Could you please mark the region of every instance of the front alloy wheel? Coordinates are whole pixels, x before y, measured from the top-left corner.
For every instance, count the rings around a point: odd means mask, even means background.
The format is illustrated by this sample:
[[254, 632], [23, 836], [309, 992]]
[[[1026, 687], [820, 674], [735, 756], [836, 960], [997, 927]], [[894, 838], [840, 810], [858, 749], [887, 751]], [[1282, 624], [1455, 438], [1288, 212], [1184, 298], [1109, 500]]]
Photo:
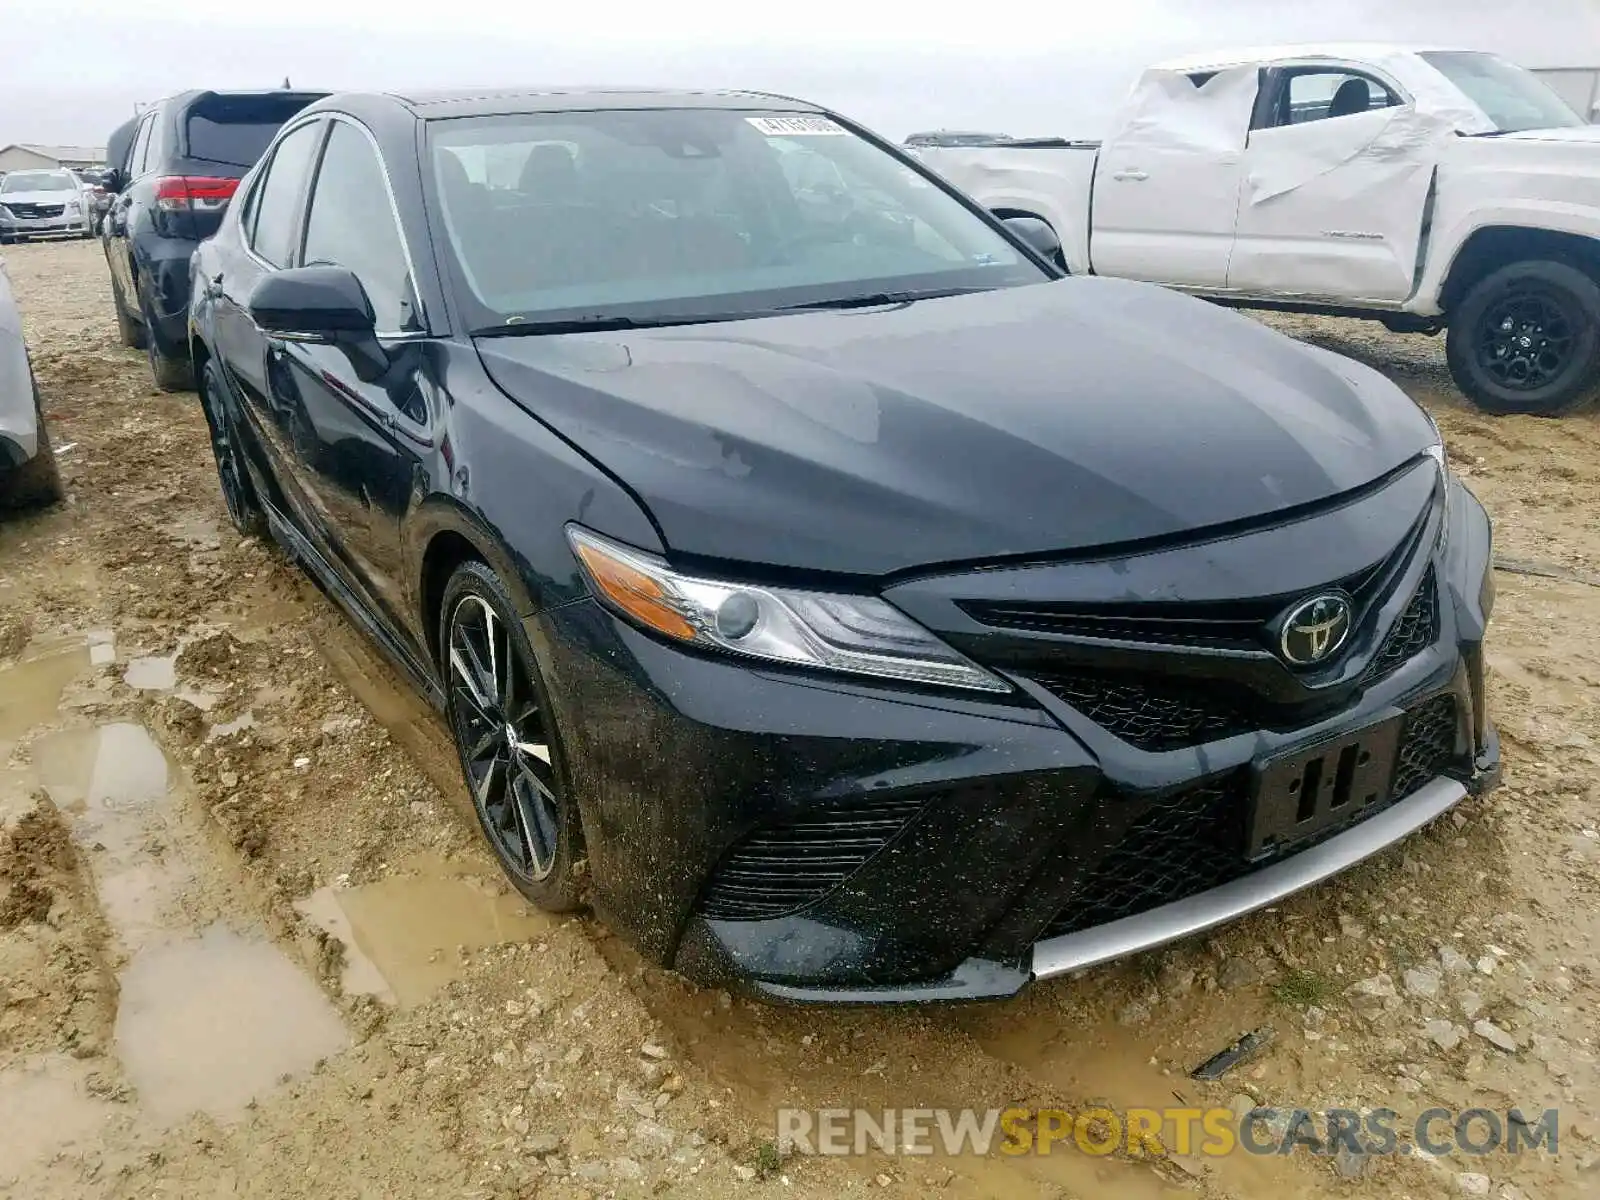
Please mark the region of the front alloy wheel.
[[1570, 264], [1542, 260], [1514, 263], [1493, 272], [1471, 287], [1450, 317], [1446, 351], [1453, 378], [1472, 401], [1490, 413], [1553, 416], [1568, 412], [1593, 398], [1600, 369], [1600, 288], [1589, 275]]
[[576, 906], [580, 853], [575, 824], [564, 796], [563, 771], [546, 704], [529, 665], [531, 658], [498, 579], [483, 564], [471, 562], [459, 569], [447, 588], [445, 629], [441, 647], [446, 679], [448, 713], [463, 770], [481, 826], [505, 872], [522, 893], [541, 907], [560, 912]]

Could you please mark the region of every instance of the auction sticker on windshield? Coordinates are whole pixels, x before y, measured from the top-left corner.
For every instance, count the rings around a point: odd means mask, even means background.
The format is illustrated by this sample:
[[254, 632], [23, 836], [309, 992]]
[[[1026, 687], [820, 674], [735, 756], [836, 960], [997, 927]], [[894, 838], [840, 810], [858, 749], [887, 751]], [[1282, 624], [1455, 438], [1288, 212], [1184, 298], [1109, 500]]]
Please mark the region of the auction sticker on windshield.
[[747, 117], [746, 120], [765, 136], [780, 136], [845, 135], [847, 131], [830, 118], [810, 115]]

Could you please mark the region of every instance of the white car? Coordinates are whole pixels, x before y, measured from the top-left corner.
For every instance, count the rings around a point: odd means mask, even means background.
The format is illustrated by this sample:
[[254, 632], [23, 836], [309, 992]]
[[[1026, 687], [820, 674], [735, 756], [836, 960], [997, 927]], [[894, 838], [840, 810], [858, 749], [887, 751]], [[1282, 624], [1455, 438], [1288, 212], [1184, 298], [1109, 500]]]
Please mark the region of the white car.
[[49, 504], [61, 499], [62, 491], [57, 466], [44, 422], [24, 343], [20, 317], [3, 263], [0, 259], [0, 510], [16, 507]]
[[1449, 367], [1462, 390], [1486, 411], [1556, 414], [1592, 397], [1600, 371], [1600, 135], [1532, 74], [1489, 52], [1390, 45], [1345, 45], [1236, 51], [1165, 63], [1143, 74], [1104, 143], [1047, 139], [1008, 140], [981, 147], [930, 147], [915, 151], [933, 168], [1000, 216], [1040, 218], [1052, 227], [1066, 269], [1162, 283], [1227, 303], [1373, 317], [1399, 331], [1447, 332]]
[[24, 170], [9, 172], [0, 183], [0, 244], [41, 236], [91, 236], [91, 216], [83, 183], [71, 172], [64, 169], [50, 170]]

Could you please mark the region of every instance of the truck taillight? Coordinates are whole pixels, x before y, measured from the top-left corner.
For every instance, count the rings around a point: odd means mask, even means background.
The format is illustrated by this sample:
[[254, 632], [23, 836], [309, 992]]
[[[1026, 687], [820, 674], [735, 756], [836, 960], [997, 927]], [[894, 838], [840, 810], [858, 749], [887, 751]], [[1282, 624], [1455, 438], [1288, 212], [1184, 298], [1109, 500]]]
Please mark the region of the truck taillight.
[[194, 176], [159, 177], [155, 182], [155, 197], [158, 208], [169, 211], [189, 210], [202, 211], [217, 211], [224, 208], [235, 192], [239, 183], [238, 179]]

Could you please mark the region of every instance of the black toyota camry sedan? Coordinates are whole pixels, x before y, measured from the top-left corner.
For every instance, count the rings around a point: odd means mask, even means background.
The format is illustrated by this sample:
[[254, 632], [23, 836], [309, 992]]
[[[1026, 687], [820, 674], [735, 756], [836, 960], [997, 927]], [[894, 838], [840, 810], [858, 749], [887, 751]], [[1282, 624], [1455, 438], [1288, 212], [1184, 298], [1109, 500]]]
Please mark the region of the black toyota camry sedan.
[[1324, 879], [1423, 825], [1497, 777], [1497, 741], [1484, 706], [1482, 643], [1492, 601], [1489, 520], [1449, 467], [1432, 421], [1380, 374], [1209, 304], [1141, 283], [1057, 276], [1039, 227], [1001, 224], [901, 152], [841, 116], [788, 98], [721, 92], [334, 95], [287, 123], [193, 263], [191, 342], [227, 507], [241, 530], [271, 532], [446, 715], [487, 841], [520, 891], [551, 910], [591, 903], [651, 956], [699, 980], [735, 982], [787, 1000], [906, 1001], [989, 997], [1207, 928]]

